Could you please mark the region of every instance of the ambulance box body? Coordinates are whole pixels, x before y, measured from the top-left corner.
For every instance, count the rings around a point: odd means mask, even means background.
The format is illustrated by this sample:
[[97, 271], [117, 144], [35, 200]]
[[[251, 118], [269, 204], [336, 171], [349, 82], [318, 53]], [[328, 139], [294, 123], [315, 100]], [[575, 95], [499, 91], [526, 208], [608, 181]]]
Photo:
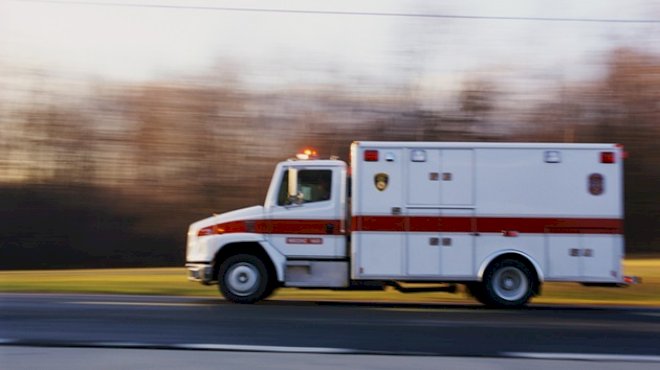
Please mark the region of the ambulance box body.
[[[340, 289], [375, 289], [392, 286], [404, 292], [431, 290], [430, 283], [440, 284], [436, 290], [452, 290], [456, 284], [463, 284], [478, 301], [495, 306], [521, 306], [540, 291], [544, 281], [578, 282], [590, 285], [622, 286], [631, 278], [623, 277], [621, 265], [624, 254], [623, 221], [623, 148], [616, 144], [476, 143], [430, 142], [354, 142], [351, 146], [351, 165], [337, 159], [321, 160], [308, 153], [300, 159], [284, 161], [277, 165], [264, 205], [215, 216], [192, 224], [189, 230], [187, 257], [190, 279], [207, 283], [218, 283], [224, 296], [235, 302], [249, 303], [265, 298], [279, 286]], [[422, 289], [409, 288], [412, 283], [425, 283]]]

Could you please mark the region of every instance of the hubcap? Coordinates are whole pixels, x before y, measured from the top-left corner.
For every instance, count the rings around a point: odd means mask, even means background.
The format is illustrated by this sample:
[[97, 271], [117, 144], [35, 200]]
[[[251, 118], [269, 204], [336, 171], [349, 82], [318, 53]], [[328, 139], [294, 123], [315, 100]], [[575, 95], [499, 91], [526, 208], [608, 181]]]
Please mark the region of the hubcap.
[[517, 268], [509, 266], [497, 270], [493, 278], [493, 288], [497, 296], [508, 301], [514, 301], [523, 297], [528, 290], [529, 283], [525, 274]]
[[225, 276], [225, 283], [228, 289], [234, 294], [238, 296], [247, 296], [256, 292], [259, 286], [260, 278], [258, 269], [254, 265], [245, 262], [241, 262], [230, 267]]

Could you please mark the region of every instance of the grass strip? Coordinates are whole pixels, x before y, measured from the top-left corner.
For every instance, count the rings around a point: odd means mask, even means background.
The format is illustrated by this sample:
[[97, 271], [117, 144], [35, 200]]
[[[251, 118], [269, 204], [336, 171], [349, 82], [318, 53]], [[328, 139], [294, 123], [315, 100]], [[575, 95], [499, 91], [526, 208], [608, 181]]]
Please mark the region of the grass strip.
[[[220, 297], [216, 286], [207, 286], [187, 281], [185, 268], [139, 268], [133, 269], [48, 270], [30, 271], [0, 271], [0, 292], [132, 294]], [[624, 269], [627, 275], [636, 275], [643, 278], [643, 283], [625, 288], [585, 287], [575, 283], [544, 283], [542, 295], [534, 299], [533, 303], [551, 304], [660, 306], [660, 259], [632, 259], [624, 261]], [[442, 303], [469, 303], [474, 301], [463, 292], [457, 294], [439, 293], [426, 293], [404, 294], [389, 288], [385, 291], [342, 291], [283, 288], [278, 290], [271, 299], [317, 301], [331, 300], [336, 301], [348, 300], [353, 301]]]

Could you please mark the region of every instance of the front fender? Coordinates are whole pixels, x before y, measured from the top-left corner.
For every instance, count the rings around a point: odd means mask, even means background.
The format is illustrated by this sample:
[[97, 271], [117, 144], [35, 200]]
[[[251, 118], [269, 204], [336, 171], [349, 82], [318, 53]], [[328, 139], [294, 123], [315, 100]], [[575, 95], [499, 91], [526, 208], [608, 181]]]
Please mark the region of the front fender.
[[212, 261], [216, 254], [226, 246], [237, 243], [255, 243], [261, 246], [270, 259], [276, 271], [278, 282], [284, 282], [284, 273], [286, 262], [286, 257], [270, 244], [263, 235], [252, 233], [232, 233], [220, 235], [210, 236], [206, 242], [207, 257], [207, 261]]

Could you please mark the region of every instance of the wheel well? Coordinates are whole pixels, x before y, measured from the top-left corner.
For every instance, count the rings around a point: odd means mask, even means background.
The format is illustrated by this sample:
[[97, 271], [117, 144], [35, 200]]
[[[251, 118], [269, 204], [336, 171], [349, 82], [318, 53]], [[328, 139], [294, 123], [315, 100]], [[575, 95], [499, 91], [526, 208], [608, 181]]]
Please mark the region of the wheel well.
[[255, 242], [240, 242], [238, 243], [233, 243], [226, 245], [216, 253], [213, 263], [213, 278], [217, 277], [222, 262], [233, 255], [242, 254], [247, 254], [252, 255], [260, 259], [264, 263], [269, 275], [276, 280], [277, 275], [276, 270], [270, 258], [261, 245]]
[[518, 253], [513, 253], [509, 252], [498, 256], [489, 262], [485, 270], [486, 271], [489, 269], [495, 264], [503, 260], [508, 259], [515, 260], [525, 265], [529, 270], [532, 274], [532, 291], [534, 295], [540, 295], [541, 291], [541, 287], [542, 283], [535, 265], [529, 258], [525, 256]]

